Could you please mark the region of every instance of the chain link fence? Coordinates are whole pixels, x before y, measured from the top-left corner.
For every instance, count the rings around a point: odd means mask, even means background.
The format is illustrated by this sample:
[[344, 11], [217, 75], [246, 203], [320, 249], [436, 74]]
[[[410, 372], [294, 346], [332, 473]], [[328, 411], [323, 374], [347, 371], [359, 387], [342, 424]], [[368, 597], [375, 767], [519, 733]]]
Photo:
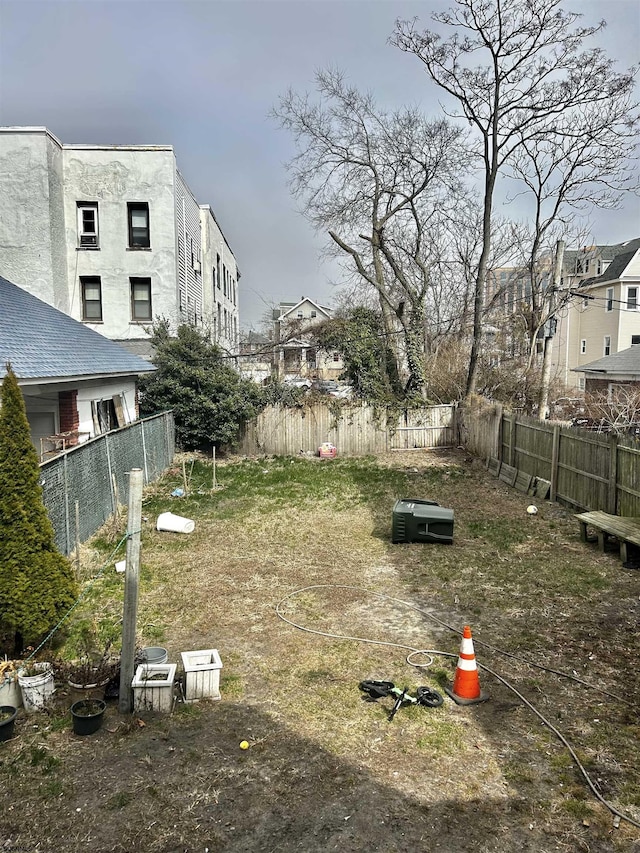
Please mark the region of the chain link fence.
[[173, 412], [165, 412], [102, 435], [67, 451], [40, 465], [43, 499], [54, 528], [57, 548], [67, 556], [75, 549], [76, 541], [85, 542], [115, 513], [118, 504], [128, 505], [128, 473], [134, 468], [143, 469], [145, 485], [159, 478], [172, 462], [175, 450]]

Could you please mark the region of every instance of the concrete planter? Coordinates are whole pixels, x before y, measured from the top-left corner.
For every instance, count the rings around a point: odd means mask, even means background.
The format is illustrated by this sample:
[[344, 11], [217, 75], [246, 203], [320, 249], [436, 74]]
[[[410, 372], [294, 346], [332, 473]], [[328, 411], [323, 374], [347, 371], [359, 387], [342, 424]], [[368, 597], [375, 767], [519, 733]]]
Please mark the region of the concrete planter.
[[137, 667], [132, 683], [134, 698], [134, 712], [140, 712], [147, 711], [169, 713], [173, 706], [173, 687], [176, 670], [176, 664], [143, 664]]
[[221, 698], [219, 686], [220, 671], [223, 666], [217, 648], [207, 650], [199, 650], [181, 653], [185, 674], [185, 701], [189, 702], [201, 699], [219, 700]]

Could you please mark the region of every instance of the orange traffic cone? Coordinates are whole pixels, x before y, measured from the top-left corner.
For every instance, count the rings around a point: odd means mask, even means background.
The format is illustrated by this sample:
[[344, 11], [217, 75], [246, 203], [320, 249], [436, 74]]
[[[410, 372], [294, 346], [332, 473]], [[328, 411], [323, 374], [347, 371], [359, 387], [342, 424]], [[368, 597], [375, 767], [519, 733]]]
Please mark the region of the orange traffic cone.
[[446, 693], [458, 704], [463, 705], [478, 703], [486, 700], [488, 696], [481, 690], [471, 631], [470, 626], [464, 626], [458, 661], [454, 679], [453, 686], [444, 688]]

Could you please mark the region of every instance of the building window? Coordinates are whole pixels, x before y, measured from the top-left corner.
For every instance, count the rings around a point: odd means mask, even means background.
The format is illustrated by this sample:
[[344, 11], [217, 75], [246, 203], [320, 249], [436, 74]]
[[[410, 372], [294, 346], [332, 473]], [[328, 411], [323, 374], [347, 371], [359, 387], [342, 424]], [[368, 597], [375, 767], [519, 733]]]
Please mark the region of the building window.
[[613, 312], [614, 292], [614, 288], [607, 288], [606, 293], [606, 303], [605, 308], [606, 312]]
[[101, 280], [100, 277], [80, 277], [82, 308], [82, 320], [88, 322], [102, 322]]
[[638, 287], [633, 287], [629, 286], [627, 289], [627, 299], [626, 306], [628, 310], [637, 310], [638, 306]]
[[610, 336], [604, 336], [603, 352], [603, 356], [607, 356], [610, 355], [611, 349], [611, 340]]
[[579, 378], [579, 390], [584, 391], [585, 389], [585, 378], [583, 377], [581, 378]]
[[131, 317], [133, 322], [151, 321], [152, 317], [151, 294], [151, 278], [130, 278], [131, 292]]
[[631, 338], [631, 345], [635, 345], [640, 344], [640, 335], [632, 335]]
[[149, 209], [148, 203], [136, 203], [127, 203], [128, 213], [129, 248], [138, 249], [150, 248]]
[[217, 288], [220, 289], [221, 287], [221, 259], [219, 253], [216, 256], [216, 280]]
[[311, 318], [316, 318], [317, 314], [316, 310], [311, 310]]
[[78, 247], [83, 248], [92, 248], [94, 249], [99, 247], [98, 220], [98, 206], [97, 202], [77, 202]]
[[582, 339], [580, 343], [580, 353], [585, 355], [586, 351], [586, 339]]

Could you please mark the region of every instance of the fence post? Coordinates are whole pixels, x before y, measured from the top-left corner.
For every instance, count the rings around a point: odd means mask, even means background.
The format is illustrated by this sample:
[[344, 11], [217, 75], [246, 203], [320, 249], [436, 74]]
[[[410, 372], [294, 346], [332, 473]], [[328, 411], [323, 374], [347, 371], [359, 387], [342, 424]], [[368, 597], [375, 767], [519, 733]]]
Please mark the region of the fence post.
[[147, 456], [145, 436], [144, 420], [140, 420], [140, 424], [141, 438], [143, 458], [144, 474], [144, 483], [147, 484], [149, 483]]
[[510, 433], [509, 452], [509, 465], [513, 467], [515, 466], [515, 443], [516, 431], [517, 417], [516, 413], [512, 413], [510, 421], [511, 421]]
[[559, 444], [560, 436], [560, 427], [556, 424], [553, 428], [552, 447], [551, 470], [550, 500], [553, 502], [556, 500], [558, 481]]
[[616, 435], [612, 433], [609, 437], [609, 479], [608, 504], [609, 514], [617, 515], [617, 457], [618, 439]]
[[132, 709], [132, 689], [131, 684], [134, 675], [139, 576], [141, 525], [141, 515], [143, 484], [143, 471], [135, 467], [129, 474], [129, 494], [127, 532], [126, 561], [123, 616], [120, 683], [119, 688], [119, 713], [129, 714]]
[[67, 457], [67, 453], [64, 451], [63, 462], [64, 494], [65, 516], [65, 530], [66, 548], [65, 555], [68, 556], [71, 552], [70, 527], [69, 511], [70, 513], [69, 503], [68, 465]]
[[497, 444], [496, 453], [496, 457], [501, 463], [503, 458], [503, 407], [500, 403], [497, 408], [497, 419], [496, 440]]

